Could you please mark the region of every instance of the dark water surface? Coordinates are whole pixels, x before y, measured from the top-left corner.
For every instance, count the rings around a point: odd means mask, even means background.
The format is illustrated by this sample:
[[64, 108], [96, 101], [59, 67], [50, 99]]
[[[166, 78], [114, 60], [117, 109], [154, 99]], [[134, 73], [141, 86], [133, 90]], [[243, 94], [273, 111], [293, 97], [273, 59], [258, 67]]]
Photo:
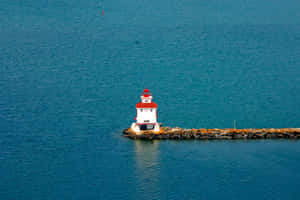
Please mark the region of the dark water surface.
[[[278, 140], [244, 141], [157, 141], [151, 142], [133, 141], [122, 137], [121, 130], [128, 127], [135, 117], [135, 106], [139, 95], [146, 86], [150, 89], [159, 108], [159, 121], [166, 125], [193, 128], [225, 128], [233, 126], [233, 120], [237, 120], [238, 128], [300, 127], [300, 0], [277, 1], [259, 0], [248, 1], [236, 0], [223, 1], [219, 0], [154, 0], [150, 1], [140, 0], [90, 0], [53, 0], [25, 1], [1, 0], [0, 5], [0, 199], [125, 199], [300, 199], [300, 141]], [[101, 17], [102, 6], [104, 13]]]

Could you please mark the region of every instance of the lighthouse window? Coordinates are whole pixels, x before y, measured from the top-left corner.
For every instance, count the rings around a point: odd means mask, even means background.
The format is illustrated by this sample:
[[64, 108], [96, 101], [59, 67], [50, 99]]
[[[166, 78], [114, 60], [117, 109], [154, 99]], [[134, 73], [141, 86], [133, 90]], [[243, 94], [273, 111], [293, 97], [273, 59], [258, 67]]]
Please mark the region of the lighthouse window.
[[141, 112], [143, 112], [143, 109], [141, 109]]
[[152, 112], [152, 109], [149, 110]]
[[145, 100], [146, 104], [148, 101], [149, 100]]

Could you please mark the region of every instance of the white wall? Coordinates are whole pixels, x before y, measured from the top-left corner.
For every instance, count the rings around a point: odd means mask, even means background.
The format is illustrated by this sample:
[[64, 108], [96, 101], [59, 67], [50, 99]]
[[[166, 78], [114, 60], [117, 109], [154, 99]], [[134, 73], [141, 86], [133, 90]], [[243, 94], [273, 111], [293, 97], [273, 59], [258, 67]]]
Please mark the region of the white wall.
[[152, 100], [152, 96], [147, 97], [141, 96], [141, 102], [144, 103], [151, 103]]
[[[152, 108], [152, 113], [150, 108], [137, 108], [137, 119], [136, 117], [137, 123], [156, 123], [157, 122], [156, 117], [156, 108]], [[149, 120], [147, 121], [145, 122], [145, 120]], [[141, 111], [142, 110], [144, 111]]]

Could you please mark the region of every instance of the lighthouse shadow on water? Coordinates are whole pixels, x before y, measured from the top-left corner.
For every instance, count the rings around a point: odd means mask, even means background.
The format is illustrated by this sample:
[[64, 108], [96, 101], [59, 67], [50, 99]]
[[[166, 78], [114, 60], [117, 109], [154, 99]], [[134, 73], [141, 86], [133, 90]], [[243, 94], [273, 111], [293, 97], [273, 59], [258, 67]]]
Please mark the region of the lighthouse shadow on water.
[[159, 140], [149, 141], [135, 140], [134, 143], [135, 151], [136, 165], [136, 169], [137, 184], [139, 189], [137, 193], [138, 195], [138, 199], [158, 199], [154, 196], [160, 197], [160, 191], [159, 182], [160, 176], [159, 145]]

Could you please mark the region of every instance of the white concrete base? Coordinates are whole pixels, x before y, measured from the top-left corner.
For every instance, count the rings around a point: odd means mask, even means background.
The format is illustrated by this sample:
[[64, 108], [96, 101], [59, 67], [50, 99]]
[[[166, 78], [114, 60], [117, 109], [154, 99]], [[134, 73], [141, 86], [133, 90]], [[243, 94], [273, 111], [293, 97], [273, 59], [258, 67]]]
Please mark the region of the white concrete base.
[[[137, 123], [132, 123], [131, 125], [131, 129], [138, 135], [142, 133], [140, 129], [139, 125], [135, 124]], [[153, 131], [157, 133], [158, 132], [160, 131], [160, 127], [158, 123], [155, 123]]]
[[136, 123], [132, 123], [131, 128], [137, 135], [140, 133], [140, 129], [138, 125]]
[[154, 132], [159, 132], [160, 131], [160, 127], [158, 123], [156, 123], [154, 127]]

